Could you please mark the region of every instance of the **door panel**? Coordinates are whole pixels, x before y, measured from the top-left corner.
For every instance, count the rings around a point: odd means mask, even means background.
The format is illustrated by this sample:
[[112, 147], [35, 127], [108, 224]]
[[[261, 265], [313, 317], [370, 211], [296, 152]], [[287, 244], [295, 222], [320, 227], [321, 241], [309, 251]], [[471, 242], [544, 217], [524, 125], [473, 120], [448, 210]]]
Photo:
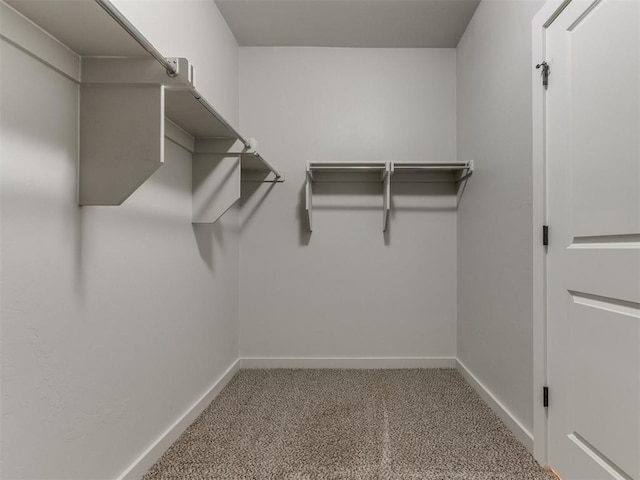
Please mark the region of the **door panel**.
[[593, 1], [573, 0], [547, 30], [547, 55], [551, 70], [547, 100], [547, 182], [550, 243], [548, 250], [548, 361], [550, 393], [548, 440], [549, 462], [564, 480], [640, 479], [640, 58], [640, 2], [636, 0], [609, 0]]
[[640, 264], [637, 247], [630, 249], [617, 249], [615, 245], [594, 247], [591, 245], [576, 249], [574, 245], [570, 245], [567, 249], [566, 268], [567, 283], [573, 291], [585, 293], [594, 293], [600, 296], [632, 302], [640, 303], [640, 293], [638, 273], [632, 266]]
[[640, 204], [637, 187], [640, 171], [638, 162], [639, 138], [638, 119], [640, 103], [638, 89], [638, 18], [628, 2], [605, 0], [569, 27], [567, 34], [568, 62], [571, 85], [571, 130], [573, 168], [572, 172], [574, 233], [576, 237], [638, 233], [640, 218], [637, 209], [628, 208], [629, 203]]
[[[633, 478], [637, 478], [637, 431], [640, 420], [638, 409], [640, 399], [637, 388], [628, 388], [635, 383], [628, 376], [626, 365], [633, 365], [638, 363], [640, 315], [636, 306], [620, 304], [614, 300], [601, 297], [583, 296], [575, 293], [571, 295], [570, 316], [571, 341], [570, 354], [570, 397], [573, 401], [571, 412], [572, 433], [586, 440], [603, 455]], [[631, 416], [609, 414], [613, 406], [623, 412], [631, 412]], [[616, 396], [615, 401], [611, 401], [612, 394]]]

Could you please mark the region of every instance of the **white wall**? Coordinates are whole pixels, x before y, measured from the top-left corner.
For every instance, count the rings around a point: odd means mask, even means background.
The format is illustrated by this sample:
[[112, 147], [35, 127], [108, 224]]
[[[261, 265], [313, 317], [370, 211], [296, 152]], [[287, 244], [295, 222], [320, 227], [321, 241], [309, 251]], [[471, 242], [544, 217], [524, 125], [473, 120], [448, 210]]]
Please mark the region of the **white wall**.
[[[77, 85], [2, 40], [1, 128], [2, 313], [2, 479], [113, 479], [120, 474], [203, 394], [238, 357], [238, 208], [231, 210], [218, 224], [194, 228], [191, 224], [191, 154], [167, 140], [165, 165], [120, 207], [78, 207], [76, 201], [77, 150]], [[198, 66], [210, 62], [209, 73], [200, 67], [199, 88], [222, 106], [221, 111], [237, 120], [237, 46], [211, 1], [180, 2], [127, 5], [137, 26], [158, 44], [179, 39], [170, 53], [188, 57]]]
[[532, 240], [531, 235], [532, 203], [531, 46], [531, 20], [544, 1], [482, 0], [458, 47], [457, 54], [458, 86], [458, 159], [474, 158], [476, 169], [466, 189], [458, 213], [458, 357], [466, 366], [513, 415], [531, 433], [533, 420], [533, 399]]
[[455, 117], [455, 49], [241, 48], [240, 78], [241, 128], [260, 139], [260, 150], [286, 174], [286, 181], [279, 185], [243, 183], [240, 284], [241, 357], [454, 357], [456, 328], [456, 222], [452, 185], [395, 185], [389, 234], [382, 234], [381, 184], [316, 184], [314, 199], [314, 231], [310, 235], [300, 214], [306, 161], [454, 160], [456, 156]]

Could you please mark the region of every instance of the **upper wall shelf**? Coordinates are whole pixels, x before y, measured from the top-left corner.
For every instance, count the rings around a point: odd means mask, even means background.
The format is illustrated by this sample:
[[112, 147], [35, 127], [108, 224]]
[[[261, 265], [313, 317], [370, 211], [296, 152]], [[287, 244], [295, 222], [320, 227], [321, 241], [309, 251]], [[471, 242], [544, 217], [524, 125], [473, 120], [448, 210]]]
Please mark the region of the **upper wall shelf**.
[[464, 172], [462, 175], [471, 174], [473, 170], [473, 161], [466, 162], [391, 162], [392, 173], [401, 172], [433, 172], [437, 171], [452, 172]]
[[[210, 175], [225, 158], [234, 157], [233, 168], [238, 170], [237, 175], [226, 174], [220, 178], [240, 180], [240, 171], [256, 173], [265, 181], [283, 181], [283, 175], [258, 153], [256, 142], [241, 135], [198, 91], [194, 83], [193, 67], [186, 58], [166, 58], [107, 0], [5, 0], [9, 5], [82, 57], [80, 70], [74, 79], [80, 83], [80, 151], [79, 204], [84, 205], [119, 205], [135, 191], [164, 161], [165, 118], [171, 121], [171, 130], [185, 140], [179, 143], [192, 151], [202, 161], [209, 162], [211, 168], [194, 168], [194, 196], [203, 199], [211, 199], [221, 186], [195, 175]], [[210, 214], [202, 216], [196, 213], [211, 210], [202, 205], [194, 205], [194, 223], [215, 221]], [[225, 211], [229, 202], [235, 202], [240, 196], [239, 183], [223, 201], [224, 207], [214, 208], [216, 212]], [[220, 141], [206, 143], [205, 150], [197, 150], [199, 140], [213, 138]], [[206, 186], [207, 192], [195, 191]]]
[[386, 162], [309, 162], [307, 170], [311, 172], [367, 172], [365, 171], [374, 172], [383, 172], [388, 171], [389, 164]]
[[308, 162], [306, 167], [305, 202], [309, 230], [312, 231], [313, 182], [350, 182], [363, 181], [365, 174], [369, 181], [381, 182], [383, 189], [383, 231], [387, 231], [389, 213], [391, 202], [391, 183], [416, 182], [434, 183], [433, 175], [438, 173], [437, 183], [446, 182], [453, 182], [458, 183], [468, 178], [473, 172], [473, 160], [466, 162], [328, 162]]

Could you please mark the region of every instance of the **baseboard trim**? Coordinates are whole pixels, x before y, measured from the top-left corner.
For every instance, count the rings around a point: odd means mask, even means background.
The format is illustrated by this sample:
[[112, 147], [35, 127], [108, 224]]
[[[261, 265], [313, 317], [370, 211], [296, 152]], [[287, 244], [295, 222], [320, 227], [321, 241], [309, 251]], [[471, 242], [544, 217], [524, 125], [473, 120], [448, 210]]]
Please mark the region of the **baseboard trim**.
[[496, 414], [506, 425], [518, 440], [526, 447], [529, 452], [533, 453], [533, 446], [534, 442], [532, 433], [528, 430], [522, 424], [495, 396], [458, 358], [456, 361], [458, 370], [465, 379]]
[[213, 400], [241, 368], [241, 360], [238, 359], [221, 375], [201, 398], [191, 405], [175, 423], [170, 427], [139, 457], [135, 460], [131, 466], [127, 468], [123, 474], [118, 477], [118, 480], [139, 480], [160, 457], [178, 438], [187, 428]]
[[251, 369], [271, 369], [275, 368], [302, 369], [308, 368], [317, 369], [333, 368], [338, 369], [395, 369], [418, 368], [456, 368], [456, 359], [452, 357], [338, 357], [241, 357], [242, 368]]

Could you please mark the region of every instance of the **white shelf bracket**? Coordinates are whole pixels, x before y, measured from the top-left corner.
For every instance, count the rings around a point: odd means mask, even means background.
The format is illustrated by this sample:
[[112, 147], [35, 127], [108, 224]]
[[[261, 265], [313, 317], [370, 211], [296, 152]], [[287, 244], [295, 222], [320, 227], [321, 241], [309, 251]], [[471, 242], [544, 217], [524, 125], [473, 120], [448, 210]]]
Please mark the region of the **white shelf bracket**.
[[182, 73], [169, 80], [164, 69], [152, 58], [103, 58], [95, 57], [82, 59], [80, 95], [80, 145], [78, 203], [85, 206], [104, 205], [120, 205], [164, 163], [165, 88], [192, 88], [189, 65], [187, 59], [176, 59], [176, 65], [180, 64]]
[[120, 205], [164, 163], [164, 94], [162, 85], [81, 85], [80, 90], [80, 147], [78, 201], [80, 205]]

